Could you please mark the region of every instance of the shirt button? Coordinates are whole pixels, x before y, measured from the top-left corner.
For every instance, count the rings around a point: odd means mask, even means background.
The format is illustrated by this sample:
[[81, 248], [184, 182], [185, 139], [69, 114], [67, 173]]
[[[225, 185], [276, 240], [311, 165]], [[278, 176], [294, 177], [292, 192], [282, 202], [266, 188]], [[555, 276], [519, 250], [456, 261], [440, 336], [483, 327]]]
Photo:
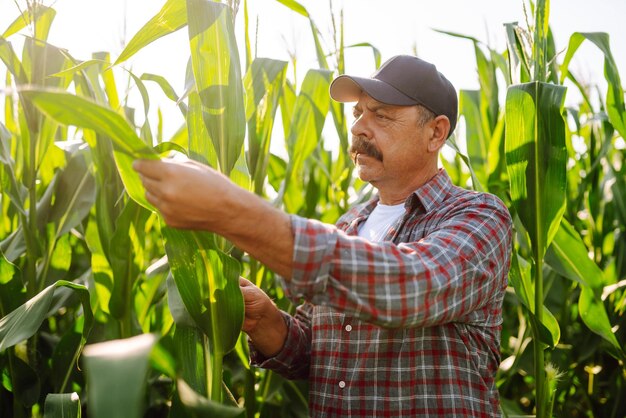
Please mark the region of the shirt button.
[[349, 324], [345, 326], [345, 330], [348, 332], [350, 332], [352, 330], [352, 326]]
[[346, 385], [346, 384], [344, 381], [340, 381], [338, 385], [339, 385], [340, 388], [344, 388]]

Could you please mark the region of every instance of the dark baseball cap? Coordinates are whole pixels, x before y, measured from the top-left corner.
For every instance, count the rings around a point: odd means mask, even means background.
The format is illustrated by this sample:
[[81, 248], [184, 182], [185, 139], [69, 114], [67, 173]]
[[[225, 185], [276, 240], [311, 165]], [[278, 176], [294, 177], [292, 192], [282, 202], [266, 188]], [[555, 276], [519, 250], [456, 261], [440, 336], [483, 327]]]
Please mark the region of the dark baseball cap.
[[397, 55], [387, 61], [369, 78], [341, 75], [334, 80], [330, 87], [330, 97], [339, 102], [357, 102], [363, 91], [379, 102], [394, 105], [407, 106], [419, 104], [429, 109], [436, 115], [446, 115], [450, 122], [449, 137], [452, 133], [456, 125], [458, 114], [458, 101], [456, 91], [450, 81], [437, 70], [436, 66], [417, 57], [406, 55]]

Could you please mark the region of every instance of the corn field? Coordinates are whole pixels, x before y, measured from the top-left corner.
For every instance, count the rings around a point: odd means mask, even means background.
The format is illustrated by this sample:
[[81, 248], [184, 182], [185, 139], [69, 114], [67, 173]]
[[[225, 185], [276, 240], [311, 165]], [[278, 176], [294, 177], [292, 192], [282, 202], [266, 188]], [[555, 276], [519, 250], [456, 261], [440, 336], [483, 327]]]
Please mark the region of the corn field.
[[[138, 158], [187, 157], [217, 168], [234, 182], [291, 213], [332, 223], [352, 205], [370, 198], [374, 189], [356, 178], [348, 152], [350, 123], [343, 105], [330, 100], [328, 92], [332, 77], [344, 73], [347, 48], [365, 48], [379, 66], [381, 54], [369, 38], [356, 45], [344, 45], [343, 16], [335, 14], [331, 47], [322, 42], [322, 33], [304, 6], [293, 0], [277, 0], [309, 25], [318, 63], [297, 82], [290, 76], [297, 63], [254, 56], [247, 1], [169, 0], [132, 38], [118, 57], [99, 51], [85, 61], [46, 41], [56, 13], [53, 7], [29, 0], [14, 8], [15, 20], [0, 36], [0, 58], [7, 73], [1, 90], [5, 108], [0, 122], [0, 417], [307, 417], [307, 385], [249, 365], [246, 337], [240, 332], [244, 313], [238, 278], [242, 275], [266, 291], [283, 311], [293, 311], [273, 272], [214, 234], [168, 228], [149, 203], [131, 163]], [[493, 193], [506, 203], [514, 220], [514, 245], [502, 326], [501, 359], [497, 380], [503, 416], [626, 417], [626, 403], [626, 110], [622, 83], [607, 33], [572, 32], [567, 45], [556, 47], [549, 25], [549, 0], [533, 3], [531, 25], [504, 24], [508, 48], [499, 52], [478, 39], [451, 31], [442, 32], [473, 48], [478, 77], [480, 89], [459, 91], [461, 127], [448, 142], [453, 152], [440, 159], [456, 185]], [[189, 34], [181, 48], [189, 50], [184, 91], [178, 91], [156, 70], [138, 75], [123, 65], [140, 50], [179, 30]], [[594, 46], [602, 55], [607, 89], [602, 89], [570, 72], [569, 64], [583, 42]], [[152, 101], [147, 86], [155, 86], [177, 106], [184, 123], [167, 139], [160, 124], [152, 127], [147, 116]], [[126, 97], [130, 85], [140, 93], [141, 106], [131, 108]], [[563, 106], [567, 90], [581, 96], [578, 106]], [[234, 19], [244, 20], [245, 37], [235, 38]], [[276, 137], [283, 141], [284, 156], [270, 150]], [[322, 131], [331, 129], [338, 140], [332, 146]]]

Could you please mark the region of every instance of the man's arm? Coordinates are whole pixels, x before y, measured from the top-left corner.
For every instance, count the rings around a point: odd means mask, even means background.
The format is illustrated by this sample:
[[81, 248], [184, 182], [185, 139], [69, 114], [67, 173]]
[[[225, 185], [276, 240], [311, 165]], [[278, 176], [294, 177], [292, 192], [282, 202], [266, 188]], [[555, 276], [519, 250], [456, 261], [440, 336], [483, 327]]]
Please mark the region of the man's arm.
[[168, 159], [164, 160], [137, 160], [133, 166], [140, 175], [145, 188], [147, 200], [157, 208], [169, 226], [184, 229], [207, 230], [221, 235], [280, 275], [289, 280], [292, 274], [293, 238], [289, 216], [257, 196], [237, 186], [226, 177], [209, 167], [190, 160], [184, 162]]
[[371, 242], [363, 238], [346, 234], [329, 225], [297, 217], [292, 218], [295, 237], [293, 275], [288, 287], [291, 297], [302, 298], [316, 305], [326, 305], [365, 321], [388, 327], [423, 327], [457, 321], [468, 321], [486, 326], [499, 326], [499, 310], [505, 287], [509, 263], [511, 232], [510, 216], [505, 206], [494, 197], [484, 196], [454, 208], [424, 238], [411, 242], [397, 244], [390, 242]]

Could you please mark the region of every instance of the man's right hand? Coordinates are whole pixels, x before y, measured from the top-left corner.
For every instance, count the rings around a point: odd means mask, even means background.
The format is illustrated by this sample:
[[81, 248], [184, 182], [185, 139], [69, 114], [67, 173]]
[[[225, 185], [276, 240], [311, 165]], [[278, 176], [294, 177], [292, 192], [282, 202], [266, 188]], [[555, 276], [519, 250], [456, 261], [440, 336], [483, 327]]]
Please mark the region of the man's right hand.
[[287, 326], [282, 314], [265, 292], [246, 279], [240, 276], [240, 288], [244, 298], [245, 312], [245, 316], [242, 329], [250, 338], [255, 348], [259, 351], [266, 357], [274, 357], [282, 348], [287, 336]]

